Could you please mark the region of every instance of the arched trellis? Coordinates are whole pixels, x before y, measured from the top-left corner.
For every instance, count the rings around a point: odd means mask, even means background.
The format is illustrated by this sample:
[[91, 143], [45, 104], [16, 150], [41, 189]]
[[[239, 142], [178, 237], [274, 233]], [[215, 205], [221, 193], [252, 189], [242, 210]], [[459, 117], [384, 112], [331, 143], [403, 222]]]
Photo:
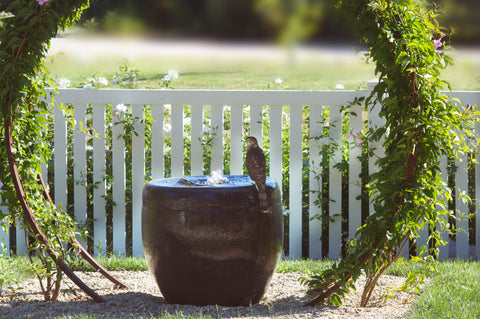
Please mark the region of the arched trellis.
[[380, 276], [400, 255], [409, 240], [415, 242], [420, 230], [428, 226], [430, 232], [429, 247], [422, 246], [419, 253], [434, 256], [438, 253], [438, 245], [444, 244], [439, 229], [450, 230], [448, 204], [451, 192], [440, 175], [441, 167], [440, 157], [459, 158], [459, 154], [471, 152], [475, 143], [468, 144], [469, 136], [474, 138], [475, 111], [473, 106], [462, 107], [460, 101], [452, 101], [441, 91], [449, 88], [448, 84], [440, 79], [440, 71], [452, 62], [444, 52], [446, 31], [440, 28], [435, 20], [435, 15], [422, 0], [338, 0], [337, 5], [355, 22], [357, 34], [363, 39], [371, 59], [375, 62], [380, 81], [366, 104], [378, 103], [381, 107], [380, 115], [384, 117], [386, 124], [376, 129], [370, 129], [367, 135], [369, 141], [381, 141], [385, 151], [385, 156], [375, 161], [379, 170], [371, 175], [369, 186], [371, 203], [375, 210], [357, 231], [357, 235], [348, 249], [347, 256], [338, 262], [331, 268], [307, 280], [314, 298], [306, 304], [311, 306], [329, 300], [338, 305], [360, 275], [364, 273], [367, 277], [360, 304], [365, 307]]
[[[36, 0], [24, 1], [10, 1], [5, 9], [11, 16], [6, 19], [4, 29], [1, 34], [0, 41], [1, 58], [4, 88], [1, 112], [3, 116], [4, 145], [12, 183], [25, 218], [31, 231], [58, 268], [70, 278], [76, 285], [97, 302], [101, 302], [105, 300], [75, 275], [75, 274], [56, 251], [41, 228], [33, 211], [27, 200], [27, 195], [19, 171], [15, 154], [14, 136], [12, 130], [17, 112], [22, 106], [18, 105], [22, 91], [25, 85], [32, 85], [28, 77], [33, 75], [44, 54], [46, 48], [45, 44], [55, 35], [59, 27], [63, 28], [78, 17], [79, 13], [88, 5], [88, 1], [78, 1]], [[128, 288], [126, 285], [112, 275], [93, 258], [77, 240], [74, 234], [70, 234], [70, 244], [76, 248], [81, 257], [90, 264], [118, 287]], [[38, 183], [43, 192], [43, 201], [52, 202], [41, 176], [37, 175]]]

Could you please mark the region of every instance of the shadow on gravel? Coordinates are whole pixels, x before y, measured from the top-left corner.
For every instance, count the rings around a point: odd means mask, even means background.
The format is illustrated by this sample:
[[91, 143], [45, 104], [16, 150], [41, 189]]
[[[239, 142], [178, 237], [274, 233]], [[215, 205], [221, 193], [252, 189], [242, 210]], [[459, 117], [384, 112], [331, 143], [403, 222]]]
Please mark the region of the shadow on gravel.
[[213, 305], [209, 306], [173, 305], [167, 303], [163, 297], [144, 293], [125, 291], [119, 291], [115, 293], [102, 295], [106, 299], [106, 303], [96, 303], [90, 299], [86, 300], [81, 296], [82, 300], [60, 302], [22, 301], [21, 293], [17, 294], [16, 301], [0, 301], [0, 318], [60, 318], [64, 317], [99, 318], [152, 318], [164, 316], [168, 318], [177, 317], [181, 319], [193, 317], [205, 318], [272, 317], [270, 318], [296, 316], [308, 318], [317, 317], [328, 314], [335, 307], [302, 307], [309, 298], [305, 297], [300, 298], [290, 297], [278, 300], [271, 304], [267, 300], [259, 304], [246, 307], [229, 307]]

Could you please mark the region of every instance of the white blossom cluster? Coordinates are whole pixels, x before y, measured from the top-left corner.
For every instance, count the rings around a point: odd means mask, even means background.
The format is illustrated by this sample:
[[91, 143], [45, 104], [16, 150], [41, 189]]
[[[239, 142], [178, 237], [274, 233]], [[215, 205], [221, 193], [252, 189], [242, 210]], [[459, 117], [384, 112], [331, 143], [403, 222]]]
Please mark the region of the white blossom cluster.
[[170, 82], [178, 78], [179, 76], [179, 74], [177, 70], [172, 70], [174, 69], [170, 70], [162, 77], [161, 81], [164, 82]]

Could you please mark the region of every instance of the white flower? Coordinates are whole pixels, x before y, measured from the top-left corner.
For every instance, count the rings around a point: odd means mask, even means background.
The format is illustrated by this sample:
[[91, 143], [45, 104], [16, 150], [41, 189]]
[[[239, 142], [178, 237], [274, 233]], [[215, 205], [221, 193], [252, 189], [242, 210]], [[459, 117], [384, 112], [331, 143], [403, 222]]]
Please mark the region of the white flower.
[[88, 83], [82, 86], [84, 87], [81, 88], [86, 89], [92, 89], [93, 88], [92, 83]]
[[345, 88], [343, 84], [336, 84], [335, 87], [336, 90], [344, 90]]
[[93, 146], [88, 145], [86, 148], [87, 153], [88, 152], [92, 152], [93, 150]]
[[169, 111], [171, 110], [171, 104], [165, 104], [163, 105], [166, 110]]
[[171, 69], [173, 70], [169, 70], [167, 73], [168, 76], [172, 79], [177, 79], [179, 76], [179, 74], [177, 70]]
[[165, 82], [169, 82], [178, 78], [179, 76], [179, 75], [178, 71], [174, 70], [170, 70], [162, 77], [161, 81]]
[[171, 136], [171, 125], [167, 123], [165, 123], [163, 127], [163, 135], [168, 137]]
[[191, 124], [191, 118], [189, 117], [185, 117], [183, 120], [184, 127], [185, 126], [187, 126]]
[[103, 84], [101, 85], [107, 86], [108, 84], [108, 80], [106, 78], [102, 77], [97, 77], [99, 78], [96, 78], [94, 83]]
[[120, 113], [125, 113], [127, 111], [127, 107], [122, 103], [121, 104], [117, 104], [115, 107], [115, 112]]
[[58, 84], [59, 88], [67, 88], [71, 86], [71, 84], [70, 80], [66, 79], [67, 78], [63, 78], [59, 80]]
[[274, 80], [275, 84], [279, 84], [278, 85], [283, 83], [283, 80], [279, 78], [278, 78]]
[[172, 80], [171, 76], [167, 74], [168, 75], [163, 76], [161, 80], [162, 81], [167, 82], [165, 81], [170, 81]]
[[311, 141], [312, 145], [319, 147], [330, 144], [333, 140], [328, 137], [319, 137], [321, 138], [313, 139]]
[[213, 133], [211, 132], [213, 131], [209, 125], [203, 124], [202, 127], [202, 133], [207, 134]]
[[121, 79], [117, 77], [116, 77], [112, 80], [112, 84], [116, 85], [121, 83]]

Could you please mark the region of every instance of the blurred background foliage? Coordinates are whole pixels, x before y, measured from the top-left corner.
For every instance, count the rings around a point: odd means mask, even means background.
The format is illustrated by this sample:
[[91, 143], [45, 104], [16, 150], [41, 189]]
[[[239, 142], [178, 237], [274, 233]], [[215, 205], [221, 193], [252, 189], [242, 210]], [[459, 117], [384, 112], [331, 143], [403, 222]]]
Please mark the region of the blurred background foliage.
[[[212, 39], [245, 40], [276, 40], [288, 44], [306, 40], [313, 42], [343, 42], [355, 40], [352, 31], [353, 25], [338, 13], [335, 8], [336, 1], [326, 0], [145, 0], [141, 1], [131, 0], [93, 0], [90, 8], [84, 14], [81, 25], [92, 31], [102, 31], [115, 34], [144, 34], [167, 37], [198, 37]], [[439, 19], [442, 25], [453, 31], [452, 43], [465, 45], [472, 44], [480, 44], [480, 25], [478, 21], [480, 10], [480, 0], [424, 0], [434, 6], [441, 15]]]

